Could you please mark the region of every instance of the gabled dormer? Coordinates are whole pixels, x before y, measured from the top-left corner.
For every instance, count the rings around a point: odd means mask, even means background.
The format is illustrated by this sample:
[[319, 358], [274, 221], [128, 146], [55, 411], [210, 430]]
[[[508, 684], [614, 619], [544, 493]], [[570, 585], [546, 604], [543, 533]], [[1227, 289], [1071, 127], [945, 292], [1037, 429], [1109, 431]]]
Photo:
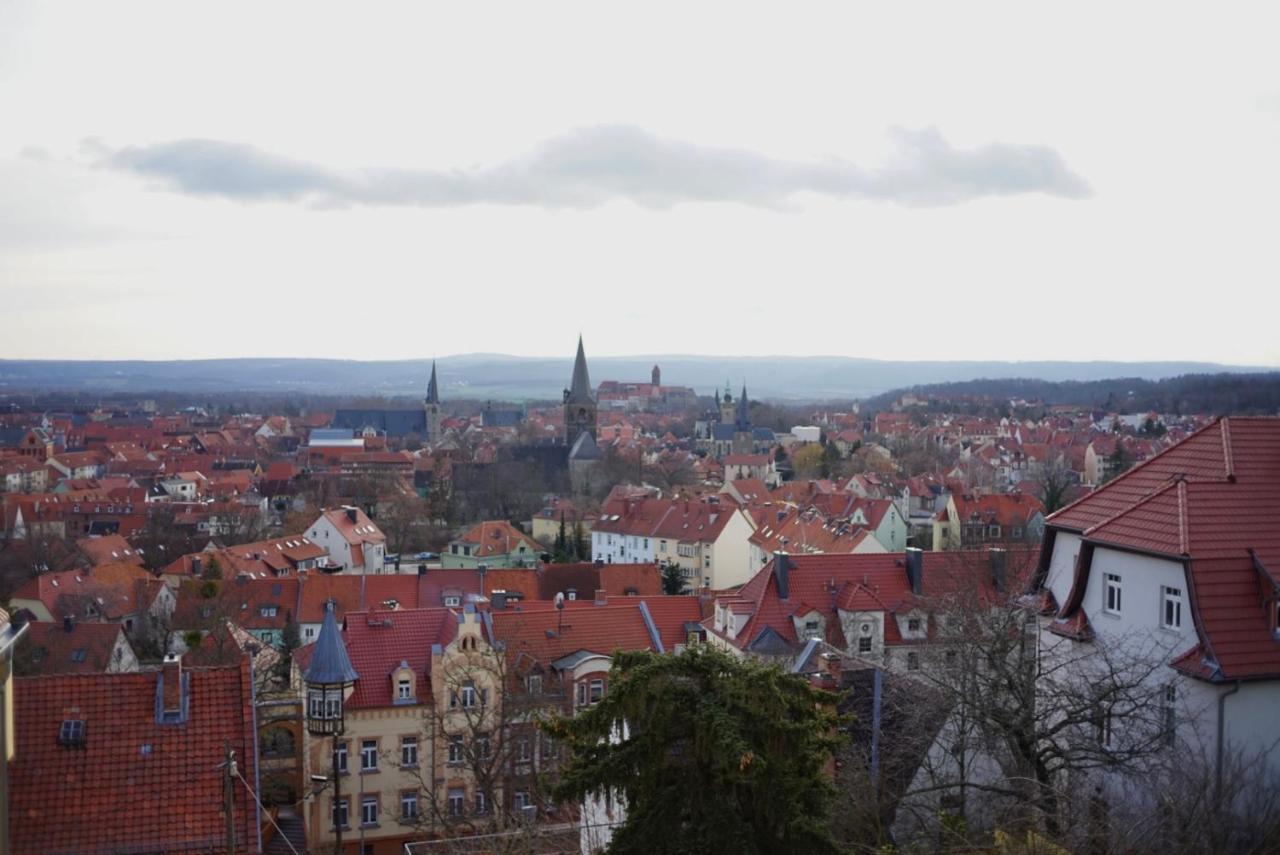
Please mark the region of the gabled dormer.
[[417, 703], [417, 675], [404, 659], [391, 673], [390, 677], [392, 686], [392, 697], [394, 705], [407, 705]]

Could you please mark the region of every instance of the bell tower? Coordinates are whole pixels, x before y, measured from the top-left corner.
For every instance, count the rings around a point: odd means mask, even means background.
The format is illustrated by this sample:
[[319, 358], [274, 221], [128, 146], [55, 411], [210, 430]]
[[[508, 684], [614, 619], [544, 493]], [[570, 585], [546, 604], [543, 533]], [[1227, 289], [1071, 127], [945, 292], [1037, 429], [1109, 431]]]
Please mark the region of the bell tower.
[[594, 441], [597, 436], [597, 408], [590, 383], [582, 339], [580, 335], [570, 387], [564, 390], [564, 417], [565, 429], [564, 440], [567, 445], [573, 445], [580, 433], [585, 432], [589, 433]]
[[436, 365], [434, 360], [424, 405], [426, 432], [424, 439], [427, 444], [433, 444], [441, 440], [441, 407], [439, 398]]

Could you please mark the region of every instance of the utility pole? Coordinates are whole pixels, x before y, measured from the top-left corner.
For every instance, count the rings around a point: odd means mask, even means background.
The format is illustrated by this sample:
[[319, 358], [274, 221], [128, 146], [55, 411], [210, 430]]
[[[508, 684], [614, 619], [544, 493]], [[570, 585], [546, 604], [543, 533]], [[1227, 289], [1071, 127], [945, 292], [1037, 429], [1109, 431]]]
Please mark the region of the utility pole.
[[231, 748], [230, 741], [226, 739], [224, 743], [225, 757], [223, 766], [224, 774], [224, 804], [226, 847], [227, 855], [235, 855], [234, 785], [233, 781], [236, 771], [234, 752]]

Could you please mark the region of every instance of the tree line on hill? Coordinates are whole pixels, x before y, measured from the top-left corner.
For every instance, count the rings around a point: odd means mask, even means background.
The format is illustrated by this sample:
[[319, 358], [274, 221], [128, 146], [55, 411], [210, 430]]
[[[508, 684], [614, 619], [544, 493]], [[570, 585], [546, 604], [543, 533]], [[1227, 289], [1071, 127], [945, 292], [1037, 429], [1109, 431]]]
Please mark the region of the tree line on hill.
[[1029, 378], [985, 378], [962, 382], [925, 385], [891, 391], [867, 400], [865, 409], [869, 411], [884, 411], [904, 395], [910, 394], [924, 400], [926, 408], [962, 412], [971, 409], [975, 412], [983, 411], [995, 404], [1002, 406], [1015, 399], [1041, 402], [1045, 405], [1071, 405], [1110, 412], [1137, 413], [1152, 411], [1181, 415], [1199, 413], [1265, 414], [1280, 413], [1280, 372], [1252, 373], [1191, 374], [1157, 380], [1130, 377], [1103, 380], [1054, 382]]

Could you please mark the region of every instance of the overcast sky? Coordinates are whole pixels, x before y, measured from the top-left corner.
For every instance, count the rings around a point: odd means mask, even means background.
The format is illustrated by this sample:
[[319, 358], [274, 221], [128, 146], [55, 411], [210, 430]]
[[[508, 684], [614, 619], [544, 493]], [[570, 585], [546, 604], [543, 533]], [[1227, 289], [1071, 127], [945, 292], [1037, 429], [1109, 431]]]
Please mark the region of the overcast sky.
[[591, 354], [828, 354], [894, 359], [1188, 359], [1280, 367], [1280, 55], [1276, 4], [694, 3], [340, 4], [0, 3], [0, 358], [151, 358], [253, 356], [410, 358], [480, 351], [569, 356], [581, 331]]

